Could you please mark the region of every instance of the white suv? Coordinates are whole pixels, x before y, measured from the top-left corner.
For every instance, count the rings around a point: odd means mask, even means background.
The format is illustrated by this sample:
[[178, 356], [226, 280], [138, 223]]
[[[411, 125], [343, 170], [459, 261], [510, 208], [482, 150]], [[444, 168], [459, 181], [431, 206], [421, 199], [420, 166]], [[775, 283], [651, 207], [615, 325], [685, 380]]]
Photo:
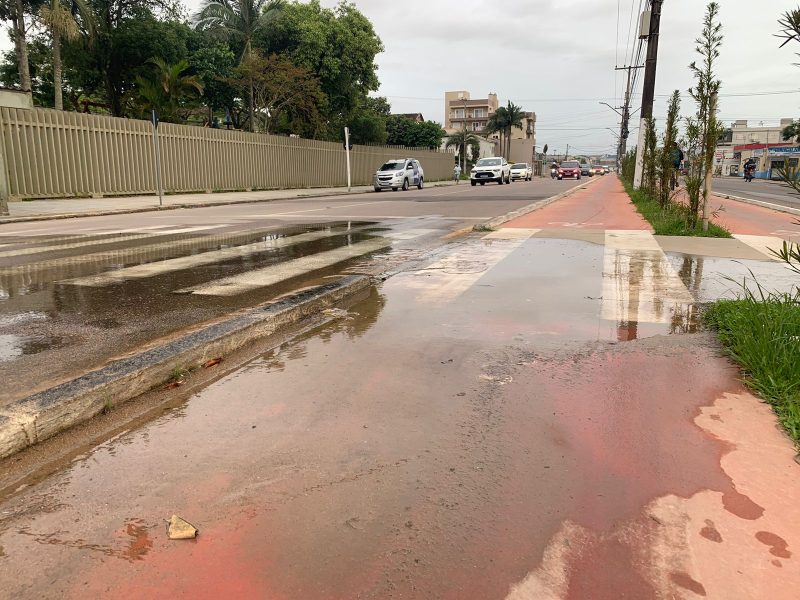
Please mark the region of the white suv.
[[472, 186], [479, 184], [484, 185], [486, 182], [495, 181], [500, 184], [506, 183], [507, 184], [511, 183], [510, 168], [508, 163], [505, 158], [499, 157], [489, 157], [478, 160], [472, 170], [470, 176]]
[[393, 159], [388, 161], [375, 173], [374, 180], [374, 189], [376, 193], [389, 188], [395, 191], [400, 188], [405, 191], [412, 185], [416, 185], [418, 189], [423, 189], [424, 185], [424, 171], [420, 163], [415, 159], [407, 158], [405, 159]]

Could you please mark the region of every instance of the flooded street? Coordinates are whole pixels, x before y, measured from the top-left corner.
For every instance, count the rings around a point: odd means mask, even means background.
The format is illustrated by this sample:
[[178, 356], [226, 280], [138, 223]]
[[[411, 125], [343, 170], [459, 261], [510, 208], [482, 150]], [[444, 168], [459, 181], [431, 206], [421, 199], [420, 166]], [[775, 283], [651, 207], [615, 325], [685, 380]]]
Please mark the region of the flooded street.
[[[736, 281], [747, 275], [786, 290], [794, 280], [786, 266], [770, 259], [755, 241], [658, 238], [617, 205], [592, 217], [599, 226], [582, 227], [566, 201], [506, 227], [427, 244], [419, 226], [388, 230], [373, 223], [332, 224], [213, 250], [93, 274], [72, 272], [58, 284], [62, 297], [105, 298], [108, 318], [115, 318], [113, 289], [134, 303], [161, 281], [176, 313], [212, 298], [217, 312], [279, 277], [268, 262], [254, 262], [262, 244], [277, 244], [295, 260], [304, 260], [303, 243], [326, 253], [374, 242], [360, 263], [343, 262], [346, 271], [393, 268], [392, 275], [239, 367], [221, 362], [216, 380], [185, 392], [167, 389], [151, 392], [155, 416], [119, 423], [114, 434], [95, 444], [68, 440], [41, 467], [3, 485], [0, 509], [0, 588], [8, 598], [157, 598], [382, 599], [386, 598], [534, 600], [656, 598], [792, 599], [799, 583], [800, 509], [795, 501], [800, 489], [793, 449], [769, 409], [744, 389], [737, 370], [702, 325], [701, 304], [736, 292]], [[174, 514], [200, 529], [196, 540], [170, 540], [165, 527]], [[198, 288], [202, 269], [220, 269], [217, 256], [228, 266], [225, 285]], [[27, 458], [5, 460], [12, 475]], [[613, 193], [611, 179], [594, 186]], [[57, 439], [42, 448], [59, 448]]]

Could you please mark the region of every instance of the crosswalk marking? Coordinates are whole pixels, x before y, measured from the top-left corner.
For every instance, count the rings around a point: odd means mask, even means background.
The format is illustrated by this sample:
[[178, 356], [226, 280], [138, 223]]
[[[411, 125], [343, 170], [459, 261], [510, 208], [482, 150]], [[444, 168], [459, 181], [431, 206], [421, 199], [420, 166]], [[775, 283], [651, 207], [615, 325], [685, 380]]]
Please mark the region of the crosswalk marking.
[[454, 246], [445, 257], [418, 271], [405, 275], [401, 281], [408, 287], [418, 291], [418, 301], [431, 304], [446, 303], [458, 298], [501, 261], [508, 256], [539, 230], [529, 229], [503, 229], [484, 236], [481, 242]]
[[110, 271], [99, 275], [63, 280], [60, 284], [94, 287], [101, 287], [128, 280], [148, 278], [163, 274], [221, 262], [235, 258], [247, 256], [261, 252], [331, 237], [342, 233], [321, 230], [298, 235], [260, 241], [255, 243], [156, 262]]
[[780, 238], [771, 236], [762, 236], [752, 235], [734, 234], [733, 237], [761, 253], [772, 260], [781, 260], [769, 250], [778, 250], [782, 248], [784, 240]]
[[56, 245], [41, 245], [0, 252], [0, 257], [8, 257], [29, 255], [69, 249], [79, 248], [97, 245], [106, 245], [114, 243], [136, 240], [148, 237], [155, 235], [151, 233], [141, 233], [139, 234], [125, 235], [114, 237], [105, 237], [101, 239], [94, 239], [86, 241], [77, 241], [78, 237], [75, 242]]
[[278, 264], [210, 282], [206, 284], [178, 290], [173, 293], [187, 293], [206, 296], [233, 296], [257, 289], [274, 285], [301, 275], [335, 265], [342, 262], [384, 249], [392, 245], [392, 240], [380, 238], [357, 243], [340, 248], [287, 261]]
[[665, 323], [670, 321], [674, 309], [694, 302], [693, 297], [650, 232], [630, 230], [607, 230], [605, 236], [601, 314], [603, 319], [625, 322]]
[[437, 230], [431, 229], [409, 229], [400, 231], [385, 233], [384, 236], [392, 239], [402, 241], [414, 239], [433, 233], [437, 232]]

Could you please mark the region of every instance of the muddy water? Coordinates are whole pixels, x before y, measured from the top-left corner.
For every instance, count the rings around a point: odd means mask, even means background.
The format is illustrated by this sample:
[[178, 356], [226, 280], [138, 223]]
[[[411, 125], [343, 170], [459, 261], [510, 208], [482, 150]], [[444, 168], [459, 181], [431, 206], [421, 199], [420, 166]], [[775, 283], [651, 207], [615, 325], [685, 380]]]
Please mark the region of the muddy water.
[[[24, 489], [0, 507], [0, 588], [11, 597], [198, 598], [596, 598], [601, 599], [683, 597], [683, 590], [705, 584], [677, 545], [674, 573], [663, 582], [642, 566], [663, 517], [649, 517], [644, 507], [669, 493], [685, 499], [700, 493], [719, 494], [730, 519], [757, 520], [763, 508], [734, 485], [719, 463], [729, 446], [695, 426], [694, 417], [726, 392], [741, 392], [738, 375], [706, 337], [678, 335], [693, 323], [647, 308], [648, 322], [606, 320], [603, 316], [604, 247], [583, 242], [527, 239], [506, 255], [500, 240], [471, 249], [474, 239], [450, 246], [430, 266], [396, 275], [343, 317], [247, 364], [151, 423], [126, 432], [79, 457], [55, 475]], [[175, 512], [201, 530], [198, 540], [177, 542], [166, 539], [164, 522]], [[645, 295], [629, 286], [623, 307], [629, 318]], [[689, 289], [702, 280], [696, 266], [676, 271]], [[760, 546], [792, 550], [799, 541], [781, 532], [784, 545]], [[631, 271], [638, 286], [655, 285], [636, 268]]]

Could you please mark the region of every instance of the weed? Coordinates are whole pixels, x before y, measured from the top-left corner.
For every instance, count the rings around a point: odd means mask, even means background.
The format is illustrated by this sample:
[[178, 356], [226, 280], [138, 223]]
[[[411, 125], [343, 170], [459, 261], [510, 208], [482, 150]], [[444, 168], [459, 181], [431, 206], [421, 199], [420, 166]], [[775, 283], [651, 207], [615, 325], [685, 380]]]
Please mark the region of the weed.
[[188, 374], [187, 370], [180, 367], [175, 367], [172, 371], [169, 380], [169, 382], [175, 383], [180, 381]]
[[658, 200], [643, 190], [635, 190], [624, 181], [626, 191], [640, 214], [653, 226], [656, 235], [677, 236], [693, 236], [727, 238], [731, 237], [730, 232], [721, 226], [710, 223], [708, 232], [703, 232], [699, 219], [693, 227], [692, 211], [688, 206], [677, 202], [669, 202], [663, 209]]
[[104, 400], [103, 408], [102, 408], [101, 412], [103, 415], [108, 414], [112, 410], [114, 405], [112, 400], [108, 397], [107, 396]]
[[800, 444], [800, 287], [788, 293], [767, 292], [757, 282], [754, 289], [744, 284], [740, 284], [742, 291], [735, 300], [719, 300], [707, 309], [704, 316], [706, 323], [716, 330], [720, 340], [733, 358], [739, 362], [744, 372], [746, 384], [758, 393], [772, 405], [781, 422], [796, 443]]

